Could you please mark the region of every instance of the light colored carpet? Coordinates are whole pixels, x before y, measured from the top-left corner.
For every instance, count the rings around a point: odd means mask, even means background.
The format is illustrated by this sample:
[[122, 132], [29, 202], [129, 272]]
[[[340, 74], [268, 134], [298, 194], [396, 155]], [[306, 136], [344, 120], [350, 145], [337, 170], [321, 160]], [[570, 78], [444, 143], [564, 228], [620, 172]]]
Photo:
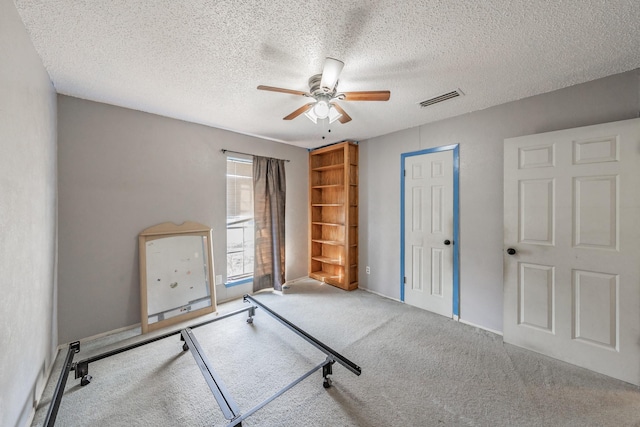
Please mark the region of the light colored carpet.
[[[640, 426], [640, 389], [632, 385], [505, 344], [499, 336], [360, 290], [346, 292], [312, 280], [304, 280], [293, 284], [285, 294], [261, 293], [254, 296], [266, 305], [360, 366], [363, 374], [358, 377], [337, 363], [333, 367], [333, 387], [323, 389], [321, 372], [315, 373], [243, 422], [245, 426]], [[56, 426], [222, 426], [227, 425], [190, 352], [183, 352], [178, 335], [89, 365], [92, 383], [84, 388], [70, 375], [57, 419]], [[246, 313], [193, 330], [196, 338], [244, 413], [325, 359], [323, 354], [258, 308], [253, 325], [245, 323]], [[83, 344], [74, 361], [141, 339], [139, 328]], [[33, 426], [42, 425], [67, 349], [58, 355], [54, 370], [34, 420]], [[229, 312], [248, 305], [239, 300], [219, 305], [219, 313]]]

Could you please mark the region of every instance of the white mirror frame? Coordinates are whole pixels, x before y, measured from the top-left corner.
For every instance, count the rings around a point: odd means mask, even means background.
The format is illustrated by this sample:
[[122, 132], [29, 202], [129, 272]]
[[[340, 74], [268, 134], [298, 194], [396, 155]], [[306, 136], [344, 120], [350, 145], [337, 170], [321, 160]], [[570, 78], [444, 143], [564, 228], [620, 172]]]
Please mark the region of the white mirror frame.
[[[212, 229], [206, 225], [187, 221], [179, 225], [169, 222], [156, 225], [143, 230], [139, 235], [139, 254], [141, 301], [141, 323], [142, 333], [145, 333], [216, 311], [216, 307], [213, 254], [212, 237]], [[202, 236], [206, 242], [204, 246], [205, 275], [208, 281], [209, 293], [212, 302], [209, 306], [193, 310], [188, 305], [184, 313], [151, 323], [149, 323], [147, 266], [148, 264], [147, 243], [152, 241], [177, 236]], [[178, 301], [174, 309], [180, 309], [186, 305]]]

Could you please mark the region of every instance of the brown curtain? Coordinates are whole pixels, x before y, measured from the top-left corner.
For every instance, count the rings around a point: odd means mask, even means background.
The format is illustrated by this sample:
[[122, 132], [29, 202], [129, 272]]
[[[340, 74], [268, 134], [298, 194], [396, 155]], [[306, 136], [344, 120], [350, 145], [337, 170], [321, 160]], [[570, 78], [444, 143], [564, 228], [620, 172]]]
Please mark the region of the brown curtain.
[[263, 289], [272, 287], [276, 290], [282, 290], [282, 286], [285, 281], [285, 199], [286, 189], [284, 160], [254, 156], [253, 167], [255, 242], [254, 275], [253, 286], [253, 292]]

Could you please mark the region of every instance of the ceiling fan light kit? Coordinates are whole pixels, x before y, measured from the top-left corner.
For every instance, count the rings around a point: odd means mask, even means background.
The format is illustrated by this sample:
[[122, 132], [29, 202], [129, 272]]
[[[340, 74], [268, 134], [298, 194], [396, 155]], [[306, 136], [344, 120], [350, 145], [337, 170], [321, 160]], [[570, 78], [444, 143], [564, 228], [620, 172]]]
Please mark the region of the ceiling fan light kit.
[[319, 118], [323, 119], [327, 117], [328, 117], [330, 108], [328, 102], [324, 100], [318, 100], [312, 109], [312, 110], [318, 117]]
[[304, 113], [313, 123], [317, 124], [319, 120], [323, 120], [328, 119], [330, 125], [331, 124], [343, 116], [340, 112], [338, 112], [334, 105], [330, 104], [323, 100], [320, 100], [315, 103], [308, 111]]
[[331, 105], [329, 111], [328, 120], [329, 118], [329, 123], [332, 123], [341, 118], [343, 115], [339, 112], [336, 109], [333, 105]]
[[390, 97], [390, 91], [337, 92], [339, 76], [344, 66], [343, 62], [333, 58], [327, 57], [325, 61], [322, 73], [311, 76], [308, 81], [309, 92], [305, 92], [269, 86], [259, 85], [257, 89], [262, 90], [285, 93], [313, 98], [315, 102], [306, 104], [283, 118], [285, 120], [291, 120], [303, 114], [316, 124], [327, 119], [331, 124], [337, 120], [344, 124], [352, 119], [335, 101], [387, 101]]

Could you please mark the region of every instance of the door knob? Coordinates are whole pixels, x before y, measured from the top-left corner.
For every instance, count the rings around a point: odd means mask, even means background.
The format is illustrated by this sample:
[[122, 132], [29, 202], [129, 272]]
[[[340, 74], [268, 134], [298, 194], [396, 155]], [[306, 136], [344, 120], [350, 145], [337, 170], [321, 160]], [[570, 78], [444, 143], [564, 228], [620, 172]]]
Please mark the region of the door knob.
[[517, 251], [515, 250], [517, 249], [512, 248], [508, 248], [507, 251], [508, 254], [511, 255], [515, 255]]
[[451, 241], [447, 239], [448, 240], [444, 240], [444, 244], [446, 245], [450, 245], [451, 243]]

